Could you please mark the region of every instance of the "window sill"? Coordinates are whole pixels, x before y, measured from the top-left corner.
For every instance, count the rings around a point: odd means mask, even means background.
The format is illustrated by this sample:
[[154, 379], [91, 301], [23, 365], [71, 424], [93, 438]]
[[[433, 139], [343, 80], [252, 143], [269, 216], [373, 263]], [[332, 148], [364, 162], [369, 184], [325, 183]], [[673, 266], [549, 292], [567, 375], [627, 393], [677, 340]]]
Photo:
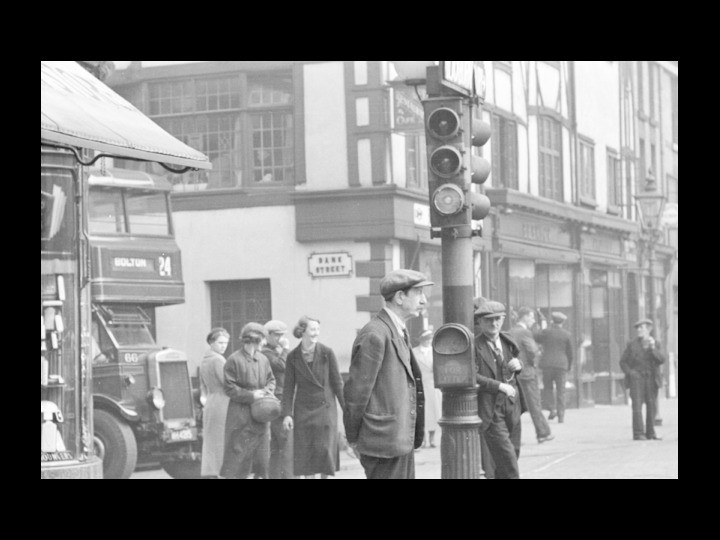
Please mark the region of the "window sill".
[[579, 200], [579, 204], [582, 206], [589, 207], [593, 209], [595, 209], [598, 207], [598, 203], [593, 199], [589, 197], [580, 195]]

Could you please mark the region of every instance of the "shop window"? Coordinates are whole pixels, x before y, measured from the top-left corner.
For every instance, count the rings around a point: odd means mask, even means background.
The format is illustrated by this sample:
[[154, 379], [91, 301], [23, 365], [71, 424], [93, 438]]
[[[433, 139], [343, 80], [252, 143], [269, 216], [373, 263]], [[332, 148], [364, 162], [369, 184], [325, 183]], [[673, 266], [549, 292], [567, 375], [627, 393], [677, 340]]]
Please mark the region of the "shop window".
[[549, 116], [538, 116], [539, 146], [539, 180], [540, 196], [559, 201], [563, 201], [562, 153], [561, 149], [562, 145], [561, 128], [560, 122]]
[[272, 318], [271, 313], [271, 291], [269, 278], [252, 280], [214, 281], [210, 283], [211, 309], [211, 327], [223, 327], [230, 333], [230, 342], [226, 351], [226, 356], [239, 349], [242, 344], [239, 338], [243, 326], [249, 322], [256, 322], [263, 324]]

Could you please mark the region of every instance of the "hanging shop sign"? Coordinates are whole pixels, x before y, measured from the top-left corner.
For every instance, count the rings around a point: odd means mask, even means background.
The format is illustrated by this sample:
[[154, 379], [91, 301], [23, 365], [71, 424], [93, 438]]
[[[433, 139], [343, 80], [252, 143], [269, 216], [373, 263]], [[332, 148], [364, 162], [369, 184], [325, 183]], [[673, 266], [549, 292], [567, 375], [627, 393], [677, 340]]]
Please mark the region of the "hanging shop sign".
[[353, 268], [352, 258], [350, 254], [346, 252], [333, 252], [329, 253], [313, 253], [308, 258], [308, 272], [313, 278], [339, 276], [347, 276], [351, 275]]
[[424, 114], [423, 107], [412, 88], [406, 87], [396, 87], [394, 90], [394, 106], [395, 128], [400, 131], [406, 131], [412, 129], [417, 129], [419, 130], [424, 128]]

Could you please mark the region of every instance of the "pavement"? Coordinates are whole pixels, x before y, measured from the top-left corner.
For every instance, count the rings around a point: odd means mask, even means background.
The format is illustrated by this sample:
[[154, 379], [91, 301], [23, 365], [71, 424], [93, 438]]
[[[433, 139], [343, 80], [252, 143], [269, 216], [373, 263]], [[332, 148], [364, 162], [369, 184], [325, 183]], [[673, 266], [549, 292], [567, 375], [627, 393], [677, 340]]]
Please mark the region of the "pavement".
[[[659, 441], [634, 441], [632, 437], [630, 405], [597, 405], [593, 407], [567, 410], [564, 423], [560, 424], [555, 420], [549, 422], [554, 439], [541, 444], [537, 443], [531, 418], [528, 413], [522, 415], [522, 441], [519, 466], [522, 479], [607, 479], [678, 478], [678, 399], [660, 398], [659, 403], [663, 426], [656, 427], [657, 434], [663, 438]], [[441, 479], [440, 431], [435, 436], [436, 448], [423, 448], [415, 453], [416, 479]], [[336, 473], [335, 479], [365, 479], [364, 471], [358, 460], [341, 450], [341, 470]], [[131, 478], [170, 478], [163, 470], [135, 472]]]

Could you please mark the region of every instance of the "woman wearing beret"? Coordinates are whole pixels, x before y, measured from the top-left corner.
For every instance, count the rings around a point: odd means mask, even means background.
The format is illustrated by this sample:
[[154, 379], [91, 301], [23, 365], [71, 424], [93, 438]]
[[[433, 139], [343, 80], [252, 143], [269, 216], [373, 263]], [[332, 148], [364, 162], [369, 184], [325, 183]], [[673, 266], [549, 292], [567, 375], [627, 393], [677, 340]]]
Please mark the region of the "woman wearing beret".
[[229, 399], [224, 392], [224, 368], [226, 361], [223, 355], [228, 345], [229, 339], [229, 333], [223, 328], [213, 328], [209, 333], [206, 340], [210, 347], [205, 354], [200, 367], [200, 381], [201, 395], [204, 401], [203, 412], [203, 437], [201, 467], [201, 477], [218, 477], [222, 465], [224, 452], [225, 428]]
[[293, 335], [301, 340], [300, 344], [288, 354], [286, 366], [282, 407], [283, 423], [285, 429], [294, 431], [294, 475], [313, 478], [319, 472], [323, 479], [339, 470], [338, 418], [336, 399], [344, 408], [343, 391], [343, 384], [333, 350], [318, 342], [320, 324], [318, 320], [303, 316], [294, 329]]

